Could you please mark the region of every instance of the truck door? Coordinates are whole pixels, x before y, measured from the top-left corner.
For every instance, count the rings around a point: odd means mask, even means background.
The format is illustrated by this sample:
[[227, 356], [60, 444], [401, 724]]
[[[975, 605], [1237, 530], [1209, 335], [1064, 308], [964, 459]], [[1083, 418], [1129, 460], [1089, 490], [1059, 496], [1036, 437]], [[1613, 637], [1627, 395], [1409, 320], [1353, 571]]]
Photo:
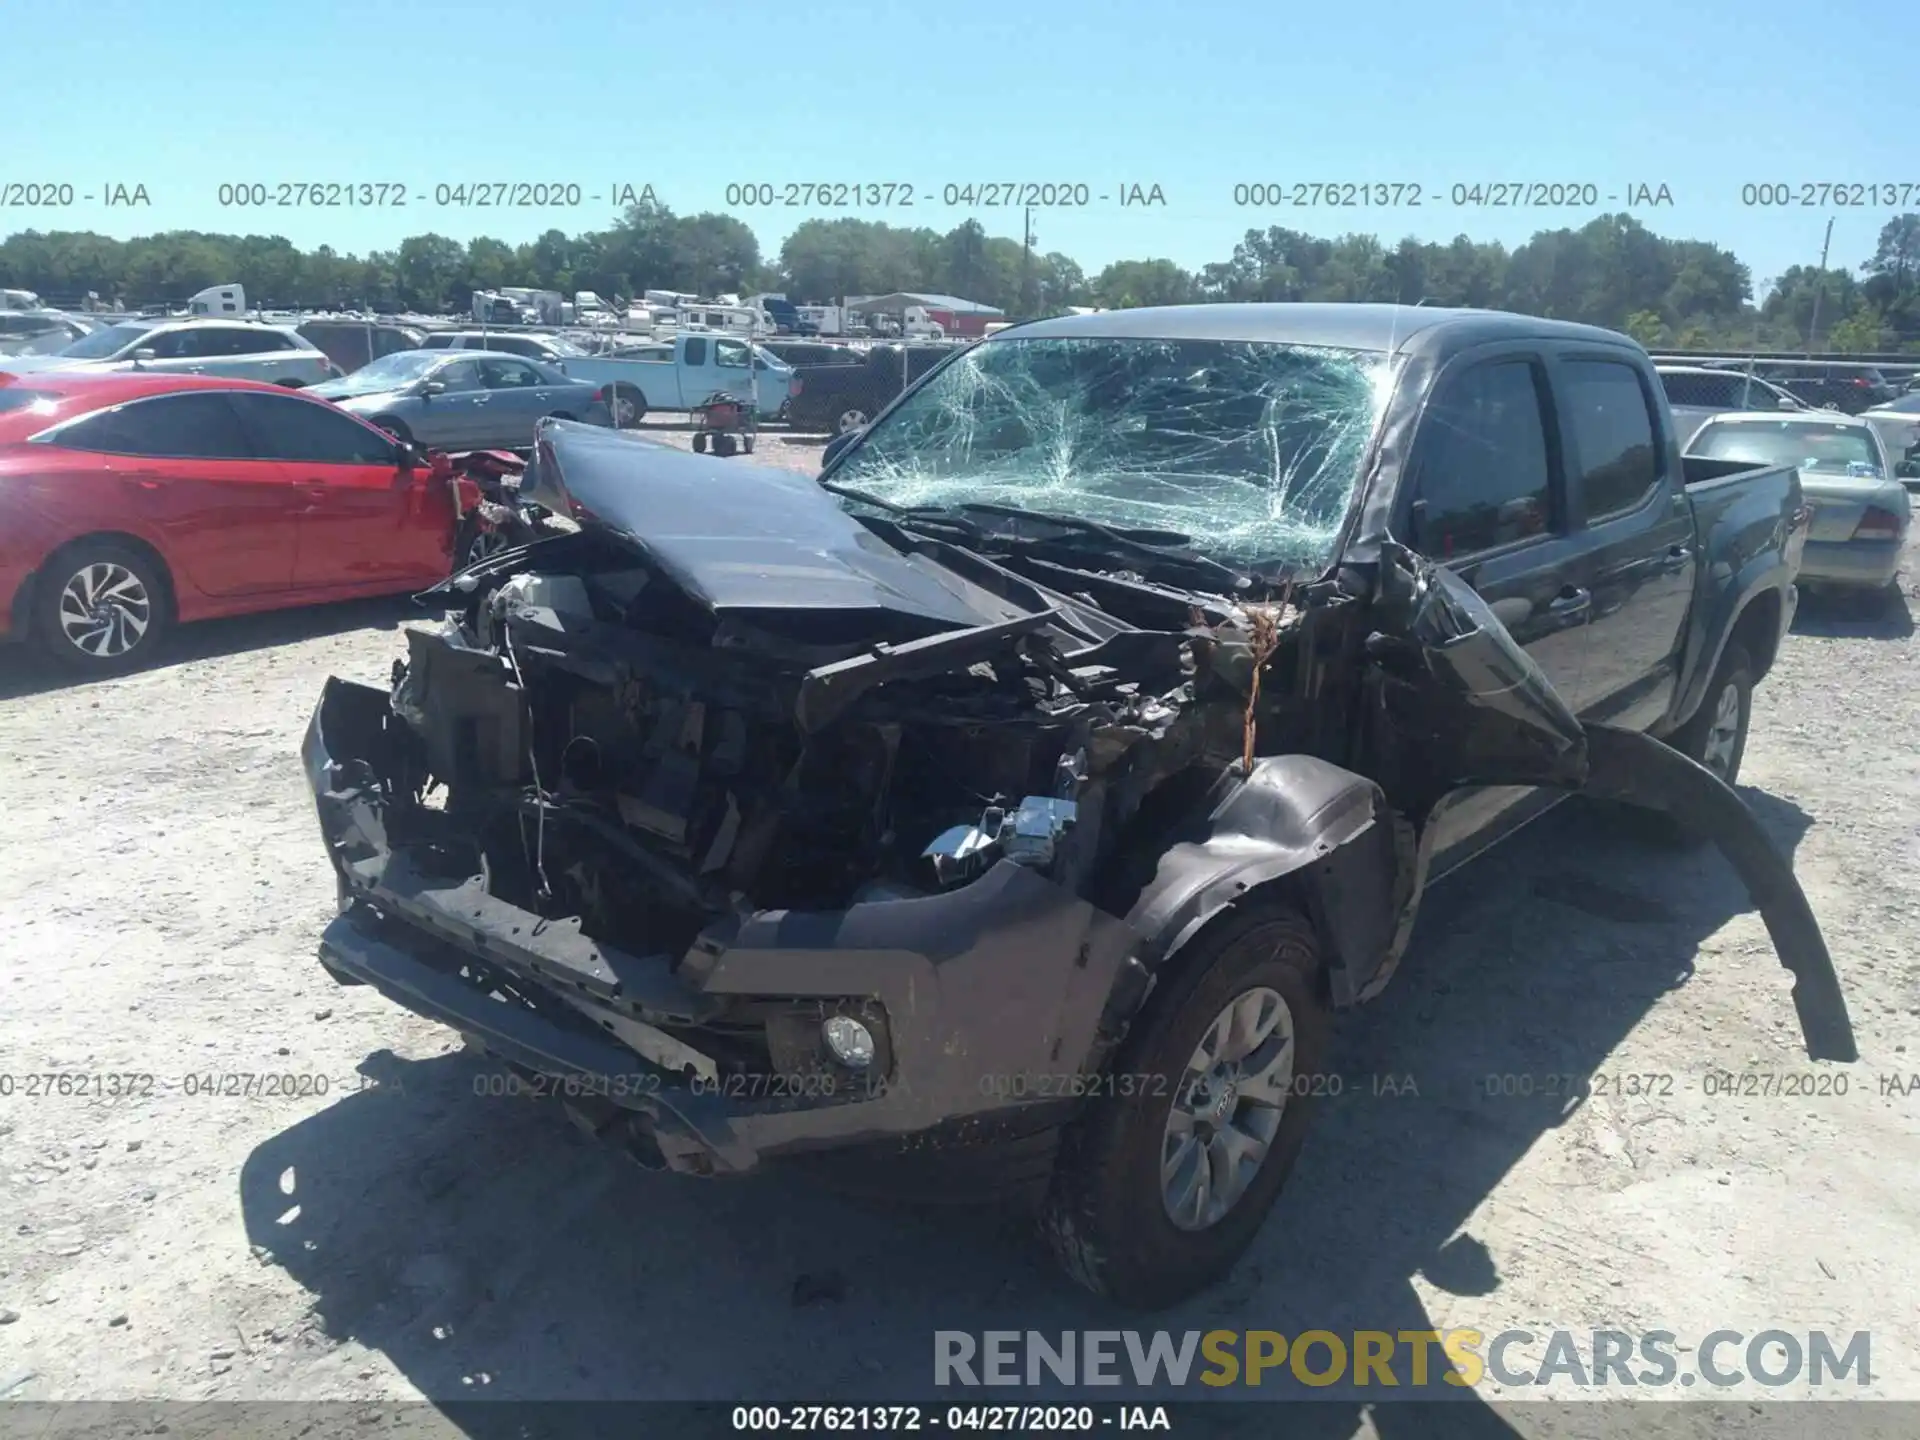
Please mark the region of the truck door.
[[[1545, 356], [1535, 345], [1487, 347], [1460, 357], [1443, 369], [1413, 437], [1405, 532], [1417, 553], [1445, 565], [1480, 597], [1549, 683], [1570, 707], [1582, 684], [1591, 593], [1567, 579], [1571, 549], [1560, 428], [1554, 412]], [[1435, 809], [1429, 839], [1436, 874], [1497, 837], [1503, 820], [1530, 792], [1519, 787], [1477, 787], [1454, 791]]]
[[701, 403], [719, 387], [718, 378], [712, 364], [710, 338], [704, 335], [690, 335], [680, 337], [679, 363], [676, 367], [679, 394], [674, 408], [687, 409]]
[[1553, 357], [1551, 369], [1564, 443], [1573, 549], [1566, 576], [1593, 596], [1583, 671], [1576, 689], [1562, 692], [1582, 717], [1640, 730], [1668, 713], [1696, 574], [1694, 526], [1663, 405], [1645, 368], [1625, 354], [1566, 347]]

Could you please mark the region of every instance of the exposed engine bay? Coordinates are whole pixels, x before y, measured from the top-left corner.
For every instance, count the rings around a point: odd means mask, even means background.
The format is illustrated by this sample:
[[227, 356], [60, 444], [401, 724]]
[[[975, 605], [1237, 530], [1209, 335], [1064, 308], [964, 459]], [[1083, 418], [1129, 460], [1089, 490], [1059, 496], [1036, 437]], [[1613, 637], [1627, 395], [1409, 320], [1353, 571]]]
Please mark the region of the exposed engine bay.
[[1087, 887], [1145, 795], [1178, 770], [1231, 765], [1247, 748], [1254, 649], [1273, 654], [1301, 611], [1224, 609], [1213, 624], [1186, 599], [1141, 588], [1134, 620], [1166, 619], [1189, 609], [1189, 627], [1141, 629], [1080, 599], [1001, 622], [881, 644], [830, 640], [831, 621], [814, 611], [753, 621], [717, 618], [619, 543], [585, 532], [546, 542], [462, 578], [467, 606], [437, 630], [410, 633], [410, 659], [396, 666], [393, 708], [419, 743], [406, 791], [445, 818], [423, 822], [478, 850], [492, 894], [548, 918], [578, 916], [584, 933], [634, 951], [680, 953], [713, 919], [742, 910], [837, 910], [868, 898], [934, 894], [970, 882], [1003, 857], [1034, 868], [1078, 894]]

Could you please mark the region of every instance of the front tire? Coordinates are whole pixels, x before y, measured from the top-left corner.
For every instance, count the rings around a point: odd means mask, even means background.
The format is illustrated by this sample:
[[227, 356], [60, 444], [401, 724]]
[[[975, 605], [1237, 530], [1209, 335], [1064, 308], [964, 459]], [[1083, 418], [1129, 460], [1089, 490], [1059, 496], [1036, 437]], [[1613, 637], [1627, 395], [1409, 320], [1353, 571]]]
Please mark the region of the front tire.
[[170, 596], [164, 569], [136, 549], [106, 541], [88, 541], [74, 546], [52, 559], [43, 571], [45, 587], [35, 607], [36, 632], [44, 649], [61, 665], [88, 675], [120, 674], [137, 667], [156, 651], [171, 622]]
[[847, 434], [864, 427], [871, 418], [869, 413], [864, 407], [852, 406], [843, 410], [836, 419], [835, 428], [836, 434]]
[[1289, 1176], [1307, 1133], [1331, 1022], [1321, 992], [1319, 945], [1311, 925], [1297, 909], [1277, 904], [1252, 906], [1214, 922], [1173, 962], [1179, 970], [1149, 1005], [1109, 1072], [1115, 1093], [1098, 1097], [1065, 1138], [1046, 1212], [1046, 1234], [1063, 1268], [1083, 1287], [1130, 1307], [1155, 1310], [1183, 1301], [1224, 1277], [1252, 1242]]

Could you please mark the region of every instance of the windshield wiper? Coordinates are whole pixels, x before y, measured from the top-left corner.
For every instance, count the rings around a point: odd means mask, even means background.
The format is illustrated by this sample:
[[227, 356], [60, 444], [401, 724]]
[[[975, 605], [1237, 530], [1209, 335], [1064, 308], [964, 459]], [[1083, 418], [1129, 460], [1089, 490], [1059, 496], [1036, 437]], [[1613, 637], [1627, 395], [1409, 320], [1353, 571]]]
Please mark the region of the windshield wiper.
[[979, 526], [943, 506], [907, 506], [881, 498], [863, 490], [827, 480], [816, 480], [817, 484], [829, 492], [916, 524], [951, 529], [972, 540], [985, 539], [985, 533]]
[[[1149, 540], [1139, 533], [1132, 533], [1080, 516], [1028, 510], [1013, 506], [984, 502], [971, 502], [958, 506], [961, 510], [1029, 520], [1097, 538], [1122, 551], [1208, 575], [1225, 583], [1230, 592], [1248, 588], [1250, 577], [1190, 549], [1190, 537], [1169, 532], [1150, 532], [1167, 536], [1163, 541]], [[1050, 542], [1065, 537], [1046, 537]]]

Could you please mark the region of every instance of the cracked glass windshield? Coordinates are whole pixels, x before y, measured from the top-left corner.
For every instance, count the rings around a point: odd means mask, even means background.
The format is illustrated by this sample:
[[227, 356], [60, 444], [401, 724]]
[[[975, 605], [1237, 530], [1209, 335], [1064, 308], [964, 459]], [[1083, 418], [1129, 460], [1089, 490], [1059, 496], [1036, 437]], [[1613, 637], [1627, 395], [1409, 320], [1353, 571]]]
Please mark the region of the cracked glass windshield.
[[1002, 339], [978, 346], [949, 363], [856, 445], [829, 478], [895, 506], [955, 509], [978, 503], [1073, 517], [1117, 528], [1175, 532], [1207, 556], [1253, 570], [1319, 568], [1329, 561], [1388, 385], [1388, 359], [1380, 353], [1259, 342], [1091, 337]]

